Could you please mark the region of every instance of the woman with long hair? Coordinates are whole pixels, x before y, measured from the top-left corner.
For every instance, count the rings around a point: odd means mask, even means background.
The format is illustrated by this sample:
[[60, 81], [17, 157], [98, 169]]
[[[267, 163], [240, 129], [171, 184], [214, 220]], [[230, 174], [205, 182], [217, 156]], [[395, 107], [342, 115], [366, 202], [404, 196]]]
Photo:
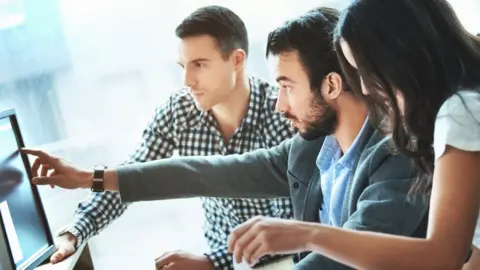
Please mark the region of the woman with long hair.
[[[391, 256], [382, 256], [387, 268], [377, 265], [373, 268], [391, 269], [395, 268], [422, 269], [459, 269], [467, 256], [473, 239], [474, 259], [478, 256], [475, 246], [480, 246], [480, 226], [476, 226], [480, 203], [480, 40], [465, 30], [450, 5], [444, 0], [361, 0], [355, 2], [345, 11], [337, 28], [336, 47], [344, 72], [351, 83], [359, 83], [363, 95], [369, 104], [374, 118], [379, 119], [387, 118], [394, 143], [400, 152], [412, 158], [421, 172], [411, 192], [424, 192], [426, 196], [430, 195], [430, 213], [427, 240], [400, 239], [393, 241], [379, 238], [377, 242], [369, 241], [369, 245], [378, 249], [389, 248], [400, 260], [392, 260]], [[369, 265], [360, 266], [371, 269]]]

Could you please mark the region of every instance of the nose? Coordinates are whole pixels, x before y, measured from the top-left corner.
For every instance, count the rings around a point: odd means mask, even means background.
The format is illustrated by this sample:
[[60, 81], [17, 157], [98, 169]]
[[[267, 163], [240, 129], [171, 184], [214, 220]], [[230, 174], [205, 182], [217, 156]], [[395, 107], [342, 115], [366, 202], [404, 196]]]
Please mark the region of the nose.
[[195, 85], [195, 80], [193, 75], [186, 67], [184, 70], [184, 79], [183, 77], [184, 82], [184, 86], [191, 88]]
[[280, 89], [278, 93], [278, 95], [276, 103], [275, 110], [282, 113], [287, 112], [289, 108], [286, 95], [285, 96], [285, 91], [282, 89]]

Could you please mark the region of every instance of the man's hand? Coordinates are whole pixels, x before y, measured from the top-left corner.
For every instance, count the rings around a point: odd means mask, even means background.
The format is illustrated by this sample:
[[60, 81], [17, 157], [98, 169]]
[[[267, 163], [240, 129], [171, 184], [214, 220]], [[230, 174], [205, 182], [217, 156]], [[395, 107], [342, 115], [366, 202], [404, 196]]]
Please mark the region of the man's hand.
[[67, 258], [75, 252], [76, 248], [75, 248], [77, 240], [74, 235], [71, 235], [73, 234], [67, 232], [67, 233], [57, 237], [55, 240], [56, 247], [57, 249], [55, 253], [50, 257], [50, 263], [55, 264], [62, 261]]
[[292, 254], [307, 251], [308, 247], [308, 243], [312, 238], [314, 231], [312, 224], [304, 222], [273, 218], [255, 217], [237, 227], [230, 235], [228, 244], [229, 252], [233, 253], [234, 260], [238, 263], [242, 263], [242, 257], [250, 266], [266, 255]]
[[181, 270], [214, 270], [214, 266], [208, 257], [204, 256], [200, 256], [181, 251], [176, 251], [163, 254], [163, 255], [155, 260], [156, 269]]
[[51, 155], [40, 150], [26, 149], [22, 149], [23, 153], [35, 156], [36, 158], [32, 165], [32, 172], [33, 178], [32, 180], [34, 184], [43, 185], [59, 186], [66, 189], [87, 188], [92, 186], [93, 172], [81, 169], [75, 166], [63, 158]]

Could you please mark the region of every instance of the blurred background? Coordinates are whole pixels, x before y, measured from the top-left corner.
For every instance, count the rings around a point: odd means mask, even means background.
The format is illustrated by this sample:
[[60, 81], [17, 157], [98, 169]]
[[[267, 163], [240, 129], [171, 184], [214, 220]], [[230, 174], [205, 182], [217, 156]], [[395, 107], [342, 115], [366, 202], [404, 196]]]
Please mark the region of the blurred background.
[[[157, 0], [82, 0], [0, 0], [0, 109], [16, 108], [26, 145], [30, 147], [39, 147], [63, 156], [85, 167], [101, 163], [112, 166], [123, 161], [138, 144], [143, 129], [153, 113], [155, 106], [163, 102], [174, 91], [182, 87], [182, 72], [176, 63], [177, 40], [173, 31], [184, 17], [203, 5], [218, 4], [230, 8], [243, 19], [249, 31], [250, 49], [248, 68], [251, 74], [273, 81], [264, 54], [267, 33], [287, 19], [319, 6], [328, 6], [342, 9], [352, 0], [301, 0], [255, 0], [178, 0], [169, 2]], [[184, 199], [159, 202], [137, 203], [100, 235], [89, 242], [96, 269], [153, 269], [153, 259], [164, 252], [179, 249], [202, 253], [208, 249], [202, 234], [203, 213], [198, 199]], [[86, 197], [88, 191], [67, 191], [42, 187], [40, 190], [52, 231], [69, 222], [79, 201]], [[480, 33], [480, 0], [450, 0], [466, 29], [474, 33]]]

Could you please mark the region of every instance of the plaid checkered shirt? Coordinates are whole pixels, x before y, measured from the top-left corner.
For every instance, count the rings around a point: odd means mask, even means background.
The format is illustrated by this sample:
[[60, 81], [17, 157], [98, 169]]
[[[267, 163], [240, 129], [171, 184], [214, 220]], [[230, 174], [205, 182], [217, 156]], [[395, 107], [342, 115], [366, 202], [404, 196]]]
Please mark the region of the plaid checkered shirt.
[[[291, 137], [294, 133], [287, 120], [283, 118], [281, 114], [275, 112], [275, 105], [278, 93], [276, 88], [257, 78], [249, 77], [251, 91], [247, 113], [242, 124], [235, 132], [229, 142], [225, 144], [220, 132], [216, 127], [216, 121], [209, 112], [203, 112], [197, 109], [193, 100], [185, 89], [172, 94], [167, 102], [156, 109], [154, 117], [143, 133], [142, 145], [130, 156], [127, 163], [143, 162], [171, 157], [176, 149], [180, 156], [198, 156], [239, 154], [262, 148], [270, 148]], [[211, 250], [206, 254], [212, 261], [216, 269], [233, 269], [232, 258], [227, 249], [227, 239], [233, 228], [253, 217], [259, 215], [283, 218], [292, 218], [293, 214], [290, 198], [263, 199], [245, 199], [201, 198], [202, 203], [205, 213], [204, 233]], [[118, 193], [110, 192], [103, 193], [91, 193], [84, 201], [80, 202], [75, 214], [75, 218], [66, 230], [77, 237], [78, 245], [97, 234], [115, 219], [122, 215], [128, 206], [122, 203]]]

